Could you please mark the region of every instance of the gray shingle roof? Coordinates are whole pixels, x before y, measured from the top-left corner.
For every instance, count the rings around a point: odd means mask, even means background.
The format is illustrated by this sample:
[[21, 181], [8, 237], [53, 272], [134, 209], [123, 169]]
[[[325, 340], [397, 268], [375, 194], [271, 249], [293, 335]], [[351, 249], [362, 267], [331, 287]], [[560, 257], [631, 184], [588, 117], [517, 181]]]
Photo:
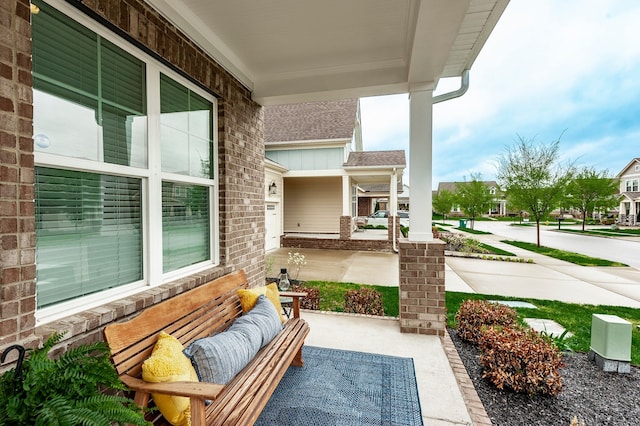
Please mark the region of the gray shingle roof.
[[264, 130], [266, 143], [274, 142], [338, 139], [351, 139], [355, 128], [358, 99], [339, 100], [268, 106], [264, 107]]
[[347, 162], [343, 165], [346, 167], [354, 167], [397, 166], [406, 167], [405, 150], [389, 150], [387, 151], [372, 151], [350, 152]]

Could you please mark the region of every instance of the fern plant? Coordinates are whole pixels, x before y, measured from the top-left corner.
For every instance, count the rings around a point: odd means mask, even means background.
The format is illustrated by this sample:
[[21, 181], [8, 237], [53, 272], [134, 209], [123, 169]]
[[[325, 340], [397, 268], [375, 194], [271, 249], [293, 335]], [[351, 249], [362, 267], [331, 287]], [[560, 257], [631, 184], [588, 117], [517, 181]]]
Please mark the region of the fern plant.
[[[115, 370], [109, 359], [109, 347], [103, 342], [83, 345], [68, 350], [55, 359], [50, 359], [49, 352], [62, 338], [65, 333], [53, 333], [41, 348], [34, 350], [27, 350], [28, 357], [23, 361], [21, 371], [9, 370], [0, 376], [0, 425], [47, 425], [74, 426], [78, 425], [107, 426], [118, 424], [148, 425], [143, 410], [135, 405], [133, 401], [122, 394], [128, 389], [119, 379]], [[115, 390], [116, 394], [106, 394], [101, 391], [107, 388]]]

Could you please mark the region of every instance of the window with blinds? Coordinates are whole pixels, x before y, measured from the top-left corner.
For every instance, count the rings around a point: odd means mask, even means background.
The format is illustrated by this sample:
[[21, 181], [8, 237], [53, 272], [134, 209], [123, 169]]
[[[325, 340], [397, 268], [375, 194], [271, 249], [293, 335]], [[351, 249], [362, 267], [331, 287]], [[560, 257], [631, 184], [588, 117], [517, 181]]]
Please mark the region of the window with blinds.
[[69, 16], [38, 0], [34, 0], [41, 12], [32, 16], [34, 96], [34, 118], [37, 309], [63, 311], [66, 306], [81, 306], [86, 297], [98, 300], [105, 294], [114, 300], [122, 287], [157, 285], [168, 279], [214, 264], [217, 260], [217, 223], [213, 209], [216, 204], [214, 129], [214, 98], [157, 62], [105, 32], [85, 17], [68, 9]]
[[35, 183], [36, 195], [35, 212], [36, 216], [37, 302], [39, 308], [136, 281], [142, 279], [142, 231], [141, 180], [137, 179], [82, 172], [36, 167]]

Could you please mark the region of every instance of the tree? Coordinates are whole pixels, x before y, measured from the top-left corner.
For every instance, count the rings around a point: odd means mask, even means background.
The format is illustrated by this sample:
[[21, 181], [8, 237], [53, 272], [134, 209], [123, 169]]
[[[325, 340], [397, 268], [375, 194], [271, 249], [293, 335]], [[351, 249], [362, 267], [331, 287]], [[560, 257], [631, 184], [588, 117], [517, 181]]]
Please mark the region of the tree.
[[607, 209], [616, 205], [617, 201], [616, 195], [618, 188], [618, 183], [615, 179], [609, 178], [607, 170], [599, 173], [593, 168], [585, 167], [578, 172], [573, 180], [569, 184], [566, 190], [566, 198], [565, 204], [569, 207], [577, 208], [583, 215], [582, 226], [584, 232], [586, 219], [593, 212], [600, 209]]
[[456, 183], [456, 188], [455, 199], [462, 209], [471, 219], [471, 229], [473, 229], [476, 216], [480, 215], [489, 209], [494, 198], [486, 184], [482, 182], [480, 174], [471, 174], [471, 182]]
[[527, 211], [536, 223], [537, 231], [537, 245], [540, 246], [540, 221], [562, 201], [565, 187], [573, 178], [575, 171], [573, 163], [561, 163], [559, 156], [559, 139], [549, 144], [537, 144], [534, 139], [526, 140], [519, 136], [515, 145], [506, 148], [504, 153], [498, 158], [497, 167], [497, 177], [501, 187], [505, 189], [512, 205]]
[[434, 194], [432, 201], [432, 208], [437, 212], [443, 214], [443, 220], [446, 220], [447, 213], [450, 212], [455, 202], [454, 194], [450, 191], [445, 189]]

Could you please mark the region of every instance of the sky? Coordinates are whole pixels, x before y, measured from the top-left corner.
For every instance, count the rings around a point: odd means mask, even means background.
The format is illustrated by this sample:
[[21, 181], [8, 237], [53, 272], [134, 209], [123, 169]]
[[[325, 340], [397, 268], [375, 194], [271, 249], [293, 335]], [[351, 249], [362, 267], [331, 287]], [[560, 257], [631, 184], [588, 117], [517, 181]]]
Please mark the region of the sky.
[[[463, 97], [433, 105], [433, 190], [441, 182], [470, 180], [472, 175], [480, 174], [482, 180], [495, 180], [496, 160], [520, 138], [546, 144], [560, 139], [561, 161], [571, 161], [580, 167], [592, 167], [597, 171], [608, 171], [609, 176], [616, 176], [634, 157], [640, 157], [640, 0], [511, 0], [470, 70], [470, 88]], [[360, 99], [364, 150], [404, 149], [409, 163], [409, 102], [407, 94]], [[459, 79], [441, 80], [434, 94], [458, 89]], [[404, 174], [404, 182], [410, 185], [408, 167]]]

